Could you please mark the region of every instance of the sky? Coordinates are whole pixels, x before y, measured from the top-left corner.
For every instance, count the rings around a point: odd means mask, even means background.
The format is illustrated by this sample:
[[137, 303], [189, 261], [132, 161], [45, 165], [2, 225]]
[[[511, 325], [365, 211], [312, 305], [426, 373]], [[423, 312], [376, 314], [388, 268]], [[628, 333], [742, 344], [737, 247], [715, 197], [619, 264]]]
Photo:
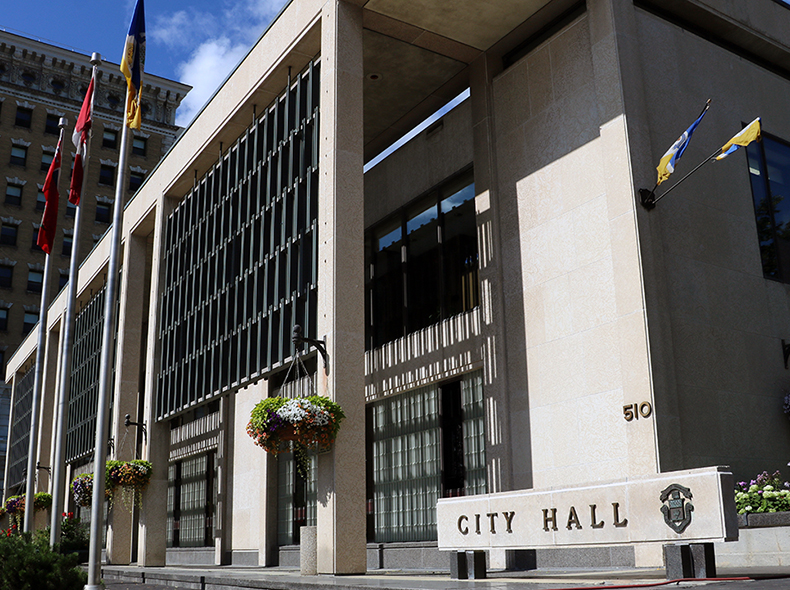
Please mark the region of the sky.
[[[178, 81], [193, 87], [177, 111], [177, 125], [187, 126], [220, 84], [250, 49], [288, 0], [193, 0], [186, 2], [175, 0], [148, 0], [144, 6], [147, 38], [145, 72]], [[46, 0], [27, 0], [23, 2], [5, 2], [0, 15], [0, 29], [40, 40], [88, 55], [97, 51], [108, 61], [119, 63], [134, 8], [134, 0], [77, 0], [73, 2]]]

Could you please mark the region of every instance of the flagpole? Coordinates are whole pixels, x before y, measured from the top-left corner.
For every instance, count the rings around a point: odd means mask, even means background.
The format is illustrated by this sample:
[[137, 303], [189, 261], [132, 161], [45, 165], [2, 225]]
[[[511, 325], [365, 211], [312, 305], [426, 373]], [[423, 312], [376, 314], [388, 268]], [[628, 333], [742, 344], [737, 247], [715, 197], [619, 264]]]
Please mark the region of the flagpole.
[[[52, 509], [50, 525], [50, 546], [60, 542], [62, 516], [65, 500], [65, 441], [70, 392], [71, 352], [75, 319], [75, 309], [77, 290], [80, 248], [82, 207], [81, 203], [76, 206], [65, 310], [61, 326], [61, 361], [58, 374], [58, 388], [54, 453], [52, 468]], [[101, 62], [101, 54], [93, 53], [91, 59], [95, 96], [95, 83], [98, 67]], [[91, 131], [89, 129], [85, 155], [85, 164], [89, 161]], [[88, 176], [85, 172], [82, 179], [81, 195], [84, 196]]]
[[[110, 411], [109, 407], [112, 394], [112, 365], [114, 357], [113, 338], [114, 334], [121, 240], [128, 155], [128, 123], [125, 119], [122, 132], [118, 167], [119, 171], [116, 185], [111, 232], [111, 247], [107, 273], [107, 284], [104, 306], [104, 320], [100, 366], [98, 402], [94, 456], [94, 478], [91, 517], [88, 580], [85, 590], [101, 590], [101, 544], [104, 521], [105, 470]], [[127, 105], [129, 98], [129, 91], [127, 87]]]
[[[26, 494], [24, 523], [23, 528], [24, 532], [33, 532], [35, 509], [34, 505], [35, 490], [38, 468], [38, 438], [40, 415], [42, 381], [46, 335], [48, 320], [48, 303], [49, 285], [51, 270], [51, 255], [47, 252], [44, 266], [37, 338], [36, 360], [32, 401], [26, 480]], [[66, 118], [60, 118], [59, 123], [60, 131], [58, 145], [58, 149], [61, 149], [64, 133], [64, 129], [67, 124]], [[57, 150], [52, 161], [54, 166], [58, 157]], [[40, 231], [44, 231], [43, 223]]]
[[712, 160], [721, 153], [721, 149], [717, 149], [716, 151], [712, 153], [709, 157], [704, 160], [679, 180], [671, 187], [668, 190], [658, 197], [654, 199], [653, 203], [656, 203], [668, 194], [684, 181], [695, 172], [705, 164]]

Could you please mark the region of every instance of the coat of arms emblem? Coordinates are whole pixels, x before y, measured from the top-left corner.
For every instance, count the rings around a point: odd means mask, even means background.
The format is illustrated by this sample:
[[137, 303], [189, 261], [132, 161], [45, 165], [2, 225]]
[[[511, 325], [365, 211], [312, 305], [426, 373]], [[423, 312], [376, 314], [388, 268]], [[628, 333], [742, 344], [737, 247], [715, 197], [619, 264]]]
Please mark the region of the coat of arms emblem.
[[663, 504], [661, 508], [666, 524], [677, 533], [681, 533], [690, 525], [694, 508], [690, 501], [693, 497], [690, 489], [678, 484], [672, 484], [661, 492], [660, 499]]

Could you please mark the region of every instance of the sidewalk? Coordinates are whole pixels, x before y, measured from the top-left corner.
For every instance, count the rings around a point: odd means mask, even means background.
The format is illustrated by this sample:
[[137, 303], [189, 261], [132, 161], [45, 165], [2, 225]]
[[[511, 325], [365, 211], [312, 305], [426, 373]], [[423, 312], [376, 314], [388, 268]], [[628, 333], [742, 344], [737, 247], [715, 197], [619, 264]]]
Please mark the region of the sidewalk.
[[526, 572], [489, 572], [486, 580], [451, 580], [447, 574], [398, 571], [378, 571], [366, 575], [344, 576], [300, 576], [298, 570], [288, 569], [232, 566], [212, 567], [177, 567], [143, 568], [132, 566], [103, 566], [102, 575], [108, 590], [164, 590], [172, 588], [195, 590], [317, 590], [321, 587], [342, 590], [447, 590], [472, 588], [478, 590], [565, 590], [573, 588], [601, 589], [635, 587], [672, 588], [703, 588], [709, 590], [790, 590], [790, 568], [766, 568], [734, 571], [726, 570], [719, 572], [719, 578], [746, 577], [751, 579], [722, 581], [704, 580], [667, 583], [663, 569], [634, 568], [623, 570], [537, 570]]

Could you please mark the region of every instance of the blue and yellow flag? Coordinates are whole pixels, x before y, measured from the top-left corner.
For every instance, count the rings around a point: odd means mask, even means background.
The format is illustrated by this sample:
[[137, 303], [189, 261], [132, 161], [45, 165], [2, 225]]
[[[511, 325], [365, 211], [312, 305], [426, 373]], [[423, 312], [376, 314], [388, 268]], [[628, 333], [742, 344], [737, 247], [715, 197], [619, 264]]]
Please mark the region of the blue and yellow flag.
[[126, 78], [128, 87], [127, 94], [126, 123], [129, 128], [140, 129], [141, 123], [141, 105], [142, 81], [145, 58], [145, 34], [144, 11], [144, 0], [137, 0], [134, 13], [126, 40], [123, 57], [121, 61], [120, 69]]
[[701, 121], [708, 109], [711, 101], [708, 100], [701, 114], [667, 151], [662, 157], [657, 168], [658, 173], [656, 187], [664, 181], [673, 173], [676, 162], [680, 159], [689, 143], [692, 135], [694, 131]]
[[730, 139], [722, 148], [722, 153], [717, 156], [715, 160], [721, 160], [741, 147], [749, 145], [752, 141], [759, 141], [761, 137], [761, 119], [758, 117], [748, 125], [740, 132]]

